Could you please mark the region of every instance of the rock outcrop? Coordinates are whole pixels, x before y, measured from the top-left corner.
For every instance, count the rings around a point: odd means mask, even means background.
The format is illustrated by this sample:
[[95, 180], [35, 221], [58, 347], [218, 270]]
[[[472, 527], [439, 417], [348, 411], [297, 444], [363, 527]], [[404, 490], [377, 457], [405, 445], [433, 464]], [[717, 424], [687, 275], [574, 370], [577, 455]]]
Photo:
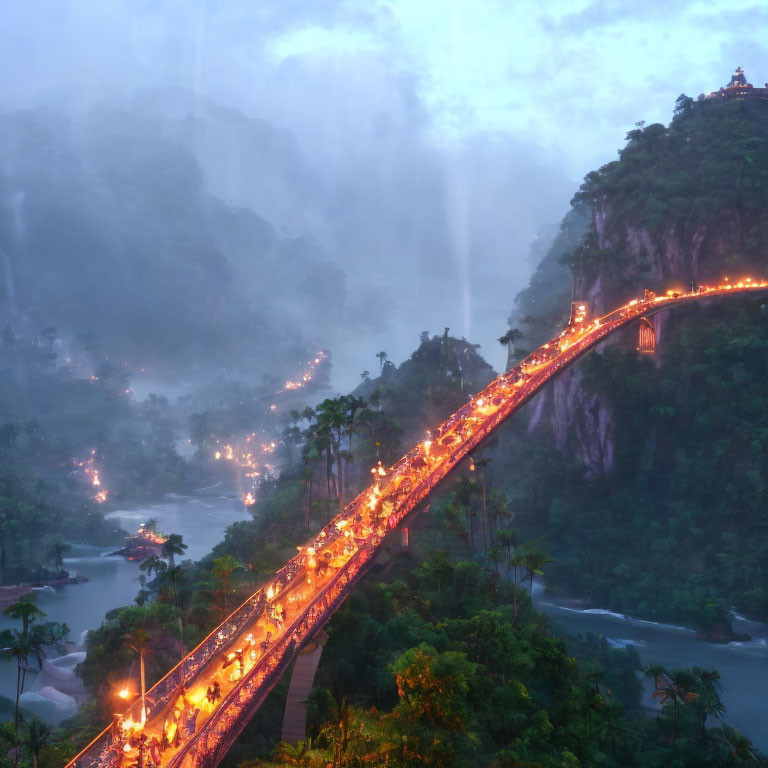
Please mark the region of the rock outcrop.
[[[562, 262], [569, 267], [573, 300], [588, 302], [590, 316], [600, 316], [649, 289], [659, 291], [717, 282], [724, 276], [735, 278], [768, 271], [765, 243], [768, 238], [768, 220], [764, 214], [768, 203], [768, 104], [692, 105], [685, 99], [680, 101], [670, 126], [652, 125], [631, 132], [619, 159], [588, 175], [560, 232], [527, 289], [519, 295], [509, 324], [526, 328], [524, 342], [532, 347], [542, 340], [543, 333], [554, 334], [564, 321], [551, 313], [551, 297], [567, 293], [567, 278], [551, 265]], [[610, 474], [614, 467], [614, 422], [610, 400], [588, 390], [578, 367], [562, 375], [549, 389], [546, 405], [532, 409], [530, 431], [551, 427], [558, 448], [573, 451], [584, 465], [587, 477]], [[663, 349], [668, 318], [662, 312], [654, 318], [657, 354]], [[605, 343], [630, 348], [636, 346], [636, 333], [631, 328]], [[586, 215], [587, 227], [573, 226]], [[549, 282], [536, 279], [546, 269]]]

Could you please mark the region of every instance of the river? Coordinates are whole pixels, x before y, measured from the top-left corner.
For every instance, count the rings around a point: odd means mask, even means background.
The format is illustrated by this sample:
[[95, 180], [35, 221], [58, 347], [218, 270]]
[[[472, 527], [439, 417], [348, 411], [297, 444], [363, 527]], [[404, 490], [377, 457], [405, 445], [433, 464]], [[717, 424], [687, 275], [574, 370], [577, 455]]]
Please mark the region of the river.
[[[720, 645], [695, 641], [693, 630], [632, 619], [603, 610], [579, 610], [555, 605], [549, 602], [540, 584], [533, 589], [536, 606], [551, 617], [555, 630], [559, 627], [571, 633], [604, 635], [613, 646], [635, 645], [643, 664], [660, 664], [668, 668], [697, 665], [717, 667], [724, 685], [723, 700], [727, 708], [727, 721], [743, 730], [763, 752], [768, 753], [768, 731], [765, 727], [765, 692], [768, 688], [768, 650], [765, 627], [735, 616], [734, 629], [753, 638], [751, 642]], [[106, 554], [113, 550], [77, 545], [64, 560], [65, 569], [89, 577], [88, 583], [69, 586], [57, 591], [46, 588], [38, 592], [37, 605], [53, 620], [66, 622], [70, 626], [72, 641], [80, 643], [87, 631], [100, 625], [107, 611], [119, 606], [132, 604], [139, 587], [137, 563]], [[170, 495], [163, 503], [112, 512], [108, 516], [118, 520], [125, 530], [134, 531], [149, 517], [157, 518], [160, 531], [179, 533], [189, 546], [185, 557], [199, 559], [209, 553], [213, 545], [221, 540], [229, 524], [248, 518], [248, 514], [232, 498], [215, 496], [183, 497]], [[23, 705], [53, 723], [73, 714], [82, 690], [73, 668], [85, 656], [81, 651], [46, 663], [46, 675], [28, 677]], [[0, 662], [0, 693], [12, 699], [15, 694], [16, 673], [13, 664]], [[645, 686], [645, 706], [655, 707], [649, 680]], [[0, 615], [0, 629], [14, 625], [12, 621]]]
[[[99, 626], [107, 612], [113, 608], [132, 604], [140, 587], [138, 563], [128, 561], [122, 557], [108, 555], [117, 547], [103, 548], [75, 544], [64, 560], [64, 569], [87, 577], [90, 581], [56, 590], [45, 588], [38, 590], [36, 603], [47, 615], [46, 620], [65, 622], [70, 628], [70, 639], [75, 643], [82, 643], [86, 632]], [[248, 513], [230, 497], [214, 496], [185, 497], [169, 495], [163, 503], [109, 512], [107, 517], [115, 519], [128, 533], [137, 530], [140, 524], [152, 517], [157, 519], [160, 532], [180, 534], [188, 547], [184, 557], [197, 560], [205, 556], [217, 542], [222, 540], [227, 527], [236, 521], [248, 519]], [[73, 668], [85, 657], [83, 652], [75, 652], [64, 657], [46, 662], [44, 675], [28, 675], [22, 702], [25, 708], [56, 724], [73, 713], [84, 692]], [[0, 693], [10, 699], [15, 697], [16, 669], [13, 663], [0, 662]], [[0, 615], [0, 629], [19, 625], [15, 621]]]
[[[766, 726], [766, 702], [765, 693], [768, 688], [768, 648], [765, 626], [734, 616], [733, 627], [736, 632], [750, 634], [752, 641], [717, 644], [696, 641], [694, 630], [629, 618], [606, 610], [594, 609], [580, 610], [551, 604], [540, 588], [534, 590], [534, 601], [538, 608], [550, 617], [553, 629], [561, 628], [574, 635], [591, 633], [604, 636], [613, 647], [635, 646], [643, 665], [659, 664], [669, 669], [694, 666], [718, 668], [724, 687], [722, 699], [726, 707], [726, 721], [744, 732], [762, 752], [768, 754], [768, 730]], [[651, 696], [652, 688], [650, 679], [645, 680], [643, 705], [654, 710], [658, 706]]]

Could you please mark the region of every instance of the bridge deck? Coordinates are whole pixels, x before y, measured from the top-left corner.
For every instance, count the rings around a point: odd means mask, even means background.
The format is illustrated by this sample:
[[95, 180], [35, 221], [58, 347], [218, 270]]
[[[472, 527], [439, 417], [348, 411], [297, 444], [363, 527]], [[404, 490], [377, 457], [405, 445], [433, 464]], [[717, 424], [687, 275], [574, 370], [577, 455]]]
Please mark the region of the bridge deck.
[[[621, 327], [662, 310], [718, 296], [766, 291], [768, 282], [745, 282], [656, 297], [651, 293], [589, 323], [582, 318], [491, 383], [392, 466], [350, 504], [261, 589], [254, 594], [148, 693], [146, 722], [142, 725], [139, 700], [126, 710], [123, 728], [108, 729], [68, 764], [68, 768], [115, 768], [138, 757], [140, 735], [170, 742], [158, 762], [164, 768], [217, 765], [297, 653], [315, 635], [350, 592], [386, 535], [434, 489], [460, 461], [542, 388], [557, 373]], [[211, 701], [205, 694], [216, 682], [222, 695]], [[149, 750], [144, 760], [153, 764]]]

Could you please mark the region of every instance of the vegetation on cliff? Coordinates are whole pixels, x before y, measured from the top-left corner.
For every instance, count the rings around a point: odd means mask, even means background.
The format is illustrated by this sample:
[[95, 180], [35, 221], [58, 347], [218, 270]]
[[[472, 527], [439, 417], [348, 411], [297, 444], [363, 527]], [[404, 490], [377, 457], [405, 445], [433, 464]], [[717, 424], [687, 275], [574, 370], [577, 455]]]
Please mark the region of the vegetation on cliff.
[[[609, 415], [607, 432], [615, 459], [607, 476], [586, 465], [582, 442], [599, 439], [590, 431], [587, 414], [575, 414], [567, 423], [550, 408], [524, 441], [513, 436], [526, 429], [529, 415], [519, 414], [501, 435], [502, 447], [489, 471], [508, 493], [520, 527], [530, 536], [541, 536], [556, 561], [547, 572], [550, 589], [587, 598], [597, 605], [648, 618], [688, 624], [728, 638], [728, 609], [734, 607], [755, 619], [768, 620], [768, 535], [764, 512], [768, 415], [768, 313], [760, 300], [747, 299], [693, 308], [662, 317], [656, 359], [636, 353], [633, 331], [576, 366], [582, 402], [594, 402]], [[651, 125], [632, 131], [619, 159], [588, 175], [574, 202], [575, 211], [591, 210], [593, 219], [581, 243], [564, 252], [557, 242], [544, 262], [556, 256], [568, 265], [577, 288], [591, 288], [604, 307], [649, 288], [723, 275], [764, 274], [768, 249], [768, 220], [764, 214], [768, 191], [768, 104], [758, 100], [710, 104], [680, 99], [671, 126]], [[523, 297], [527, 312], [556, 288], [532, 284]], [[566, 436], [558, 444], [549, 421]], [[567, 276], [560, 273], [559, 284], [564, 290]], [[521, 300], [514, 318], [523, 317]], [[533, 319], [548, 320], [547, 311]]]
[[[567, 259], [576, 273], [595, 270], [605, 273], [627, 266], [627, 259], [639, 258], [653, 289], [668, 287], [654, 282], [661, 279], [695, 277], [705, 280], [739, 269], [761, 270], [767, 263], [765, 246], [768, 239], [768, 222], [764, 214], [768, 200], [768, 120], [768, 103], [762, 100], [739, 100], [728, 102], [695, 102], [681, 95], [670, 126], [641, 124], [627, 135], [628, 142], [618, 159], [587, 175], [573, 203], [587, 207], [597, 214], [584, 241]], [[644, 229], [663, 258], [670, 258], [668, 238], [677, 238], [689, 253], [666, 273], [653, 263], [649, 249], [638, 249], [629, 242], [633, 234]], [[685, 273], [674, 275], [674, 268]]]

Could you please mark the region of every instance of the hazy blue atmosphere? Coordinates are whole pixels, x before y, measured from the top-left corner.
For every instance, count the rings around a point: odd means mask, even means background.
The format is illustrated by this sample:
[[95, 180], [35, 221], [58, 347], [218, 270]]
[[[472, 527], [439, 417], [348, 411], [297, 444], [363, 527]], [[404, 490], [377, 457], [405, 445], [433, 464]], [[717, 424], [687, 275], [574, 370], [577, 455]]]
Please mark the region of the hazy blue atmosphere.
[[[360, 360], [366, 337], [398, 361], [408, 353], [419, 330], [441, 331], [444, 325], [480, 344], [493, 363], [504, 361], [495, 339], [503, 330], [511, 299], [530, 274], [529, 249], [535, 238], [550, 239], [582, 174], [613, 157], [625, 133], [638, 120], [662, 120], [681, 91], [693, 95], [715, 87], [737, 63], [756, 73], [766, 59], [760, 31], [766, 12], [758, 4], [700, 3], [519, 3], [511, 14], [504, 2], [356, 2], [88, 2], [0, 2], [0, 64], [7, 75], [0, 84], [0, 105], [6, 121], [18, 110], [46, 110], [34, 117], [66, 133], [73, 165], [84, 162], [98, 134], [142, 136], [142, 142], [179, 142], [195, 161], [205, 193], [231, 207], [252, 210], [282, 238], [310, 237], [314, 259], [329, 260], [345, 273], [337, 302], [346, 327], [322, 328], [323, 343], [336, 354], [335, 385], [349, 385], [371, 361]], [[5, 209], [18, 207], [25, 183], [17, 156], [3, 160]], [[254, 271], [238, 284], [254, 311], [273, 315], [254, 284]], [[310, 316], [292, 317], [302, 334], [318, 329]], [[722, 18], [749, 14], [750, 25], [725, 25]], [[96, 209], [105, 199], [96, 192], [88, 206]], [[151, 284], [154, 276], [143, 273], [136, 279]], [[218, 301], [230, 300], [222, 284]]]
[[768, 46], [768, 5], [759, 2], [575, 0], [0, 0], [0, 768], [361, 768], [768, 768]]

